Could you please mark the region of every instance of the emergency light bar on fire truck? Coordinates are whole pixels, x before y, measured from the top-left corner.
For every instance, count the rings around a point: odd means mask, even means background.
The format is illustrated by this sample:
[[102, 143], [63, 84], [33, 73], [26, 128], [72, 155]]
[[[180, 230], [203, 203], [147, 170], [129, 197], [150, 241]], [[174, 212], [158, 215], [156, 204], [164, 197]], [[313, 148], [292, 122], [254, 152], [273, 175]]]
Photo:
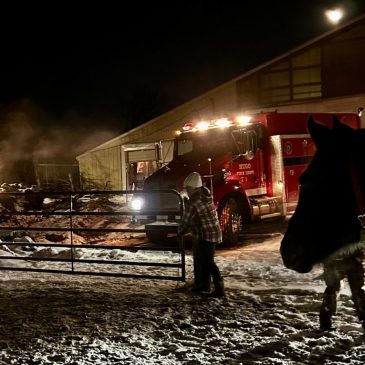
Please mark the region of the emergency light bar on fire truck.
[[243, 126], [248, 125], [252, 117], [248, 115], [243, 115], [245, 116], [240, 116], [236, 118], [236, 124], [231, 120], [227, 118], [222, 118], [211, 121], [201, 121], [195, 124], [193, 123], [187, 123], [182, 127], [182, 131], [178, 130], [175, 134], [179, 135], [184, 132], [189, 132], [204, 131], [213, 128], [226, 128], [231, 126], [235, 124], [239, 126]]

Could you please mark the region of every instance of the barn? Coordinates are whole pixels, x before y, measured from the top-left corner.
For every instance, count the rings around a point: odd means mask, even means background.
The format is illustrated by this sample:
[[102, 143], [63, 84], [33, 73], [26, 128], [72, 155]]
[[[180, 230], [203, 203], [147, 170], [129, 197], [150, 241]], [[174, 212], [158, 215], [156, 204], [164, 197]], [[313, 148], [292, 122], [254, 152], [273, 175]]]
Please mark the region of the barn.
[[95, 188], [113, 190], [140, 188], [148, 175], [172, 159], [174, 132], [187, 122], [206, 119], [215, 119], [228, 115], [243, 113], [253, 113], [270, 111], [289, 112], [361, 112], [365, 104], [365, 14], [359, 17], [245, 73], [119, 136], [77, 156], [79, 165], [82, 188], [86, 189]]

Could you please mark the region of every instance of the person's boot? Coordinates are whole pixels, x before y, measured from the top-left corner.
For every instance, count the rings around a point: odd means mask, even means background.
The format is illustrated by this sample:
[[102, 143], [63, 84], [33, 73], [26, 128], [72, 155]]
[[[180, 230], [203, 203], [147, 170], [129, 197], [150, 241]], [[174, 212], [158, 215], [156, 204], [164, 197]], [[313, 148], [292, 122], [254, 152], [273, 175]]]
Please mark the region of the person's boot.
[[209, 292], [211, 288], [211, 279], [210, 277], [204, 278], [201, 277], [201, 274], [198, 278], [198, 276], [195, 276], [194, 285], [190, 290], [192, 293], [196, 293]]
[[332, 327], [332, 323], [331, 316], [330, 312], [325, 310], [321, 309], [319, 317], [320, 327], [321, 330], [330, 330]]
[[195, 286], [190, 289], [191, 292], [196, 293], [205, 292], [209, 292], [210, 290], [210, 284], [206, 285], [200, 286]]
[[325, 291], [323, 296], [323, 300], [319, 315], [320, 329], [323, 330], [328, 330], [332, 329], [332, 315], [336, 314], [337, 306], [337, 297], [339, 293], [339, 287], [327, 287]]
[[220, 298], [221, 298], [225, 297], [225, 293], [223, 279], [220, 279], [214, 283], [215, 288], [214, 289], [211, 293], [206, 294], [207, 297]]

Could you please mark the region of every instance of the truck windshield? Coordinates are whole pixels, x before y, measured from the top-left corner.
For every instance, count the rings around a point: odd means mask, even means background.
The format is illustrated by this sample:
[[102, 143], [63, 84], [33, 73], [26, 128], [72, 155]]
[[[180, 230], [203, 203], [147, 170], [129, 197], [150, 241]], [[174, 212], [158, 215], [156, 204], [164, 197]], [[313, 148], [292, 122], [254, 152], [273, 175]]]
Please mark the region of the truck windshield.
[[251, 153], [256, 151], [257, 147], [257, 136], [256, 131], [252, 130], [249, 130], [240, 129], [236, 130], [232, 130], [232, 136], [235, 142], [238, 151], [240, 155], [245, 155], [251, 152]]
[[190, 152], [193, 150], [193, 144], [192, 140], [186, 139], [181, 139], [183, 140], [179, 140], [177, 144], [177, 155], [180, 156]]
[[198, 133], [188, 133], [185, 135], [179, 137], [175, 146], [175, 156], [182, 156], [192, 152], [198, 154], [202, 157], [210, 157], [223, 155], [229, 153], [234, 156], [238, 155], [241, 156], [243, 155], [248, 157], [254, 153], [258, 149], [262, 149], [263, 139], [263, 131], [261, 125], [257, 124], [247, 128], [229, 129], [216, 129]]
[[211, 157], [224, 154], [232, 151], [232, 148], [235, 148], [233, 139], [229, 131], [227, 130], [223, 132], [222, 130], [212, 130], [207, 133], [196, 133], [187, 135], [188, 138], [178, 138], [176, 146], [176, 155], [181, 156], [191, 152], [197, 153], [201, 156]]

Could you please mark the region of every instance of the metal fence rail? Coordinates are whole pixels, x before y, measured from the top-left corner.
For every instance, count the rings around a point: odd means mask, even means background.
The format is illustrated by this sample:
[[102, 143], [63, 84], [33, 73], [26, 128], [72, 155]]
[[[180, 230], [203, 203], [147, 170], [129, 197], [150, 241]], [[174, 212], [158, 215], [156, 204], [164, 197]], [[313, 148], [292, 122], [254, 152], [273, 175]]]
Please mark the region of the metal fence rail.
[[[80, 275], [89, 275], [172, 280], [185, 281], [185, 247], [184, 238], [177, 235], [178, 223], [169, 223], [169, 217], [173, 216], [175, 220], [181, 218], [183, 211], [183, 204], [180, 194], [174, 190], [152, 191], [125, 191], [37, 192], [0, 192], [0, 248], [5, 254], [0, 255], [0, 270], [58, 273]], [[137, 199], [148, 199], [154, 194], [157, 200], [166, 197], [175, 203], [164, 209], [153, 209], [149, 208], [137, 210], [131, 204]], [[160, 232], [164, 232], [169, 238], [157, 244], [150, 243], [146, 235], [146, 227], [150, 222]], [[121, 234], [129, 234], [132, 239], [125, 239]]]

